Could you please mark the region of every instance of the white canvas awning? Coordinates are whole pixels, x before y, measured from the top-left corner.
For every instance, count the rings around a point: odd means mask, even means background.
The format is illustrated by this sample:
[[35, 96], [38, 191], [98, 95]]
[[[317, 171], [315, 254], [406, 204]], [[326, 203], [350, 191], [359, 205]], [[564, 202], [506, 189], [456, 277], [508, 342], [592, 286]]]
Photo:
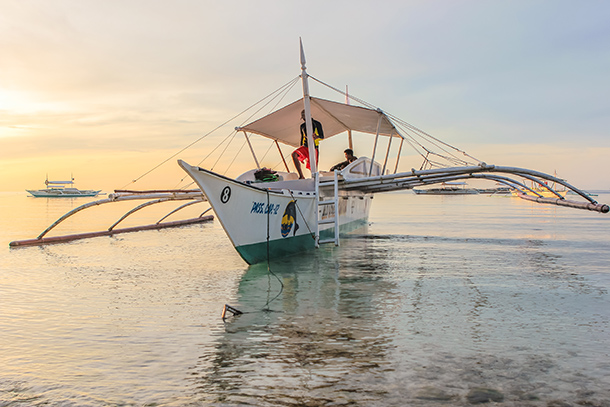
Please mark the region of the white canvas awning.
[[[349, 130], [366, 133], [376, 134], [379, 118], [381, 115], [381, 122], [379, 130], [379, 135], [401, 137], [391, 121], [383, 112], [362, 107], [349, 105], [311, 97], [311, 116], [322, 124], [324, 134], [326, 139]], [[301, 138], [300, 131], [301, 120], [301, 112], [304, 108], [302, 98], [260, 119], [238, 129], [244, 131], [270, 138], [294, 147], [299, 147]]]

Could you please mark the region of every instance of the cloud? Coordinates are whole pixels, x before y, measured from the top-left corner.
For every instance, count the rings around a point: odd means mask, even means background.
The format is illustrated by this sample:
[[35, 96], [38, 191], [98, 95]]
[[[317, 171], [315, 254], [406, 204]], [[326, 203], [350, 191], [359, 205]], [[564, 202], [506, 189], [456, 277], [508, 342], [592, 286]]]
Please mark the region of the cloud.
[[533, 1], [495, 2], [461, 1], [419, 1], [378, 3], [365, 1], [312, 1], [305, 4], [265, 0], [224, 2], [182, 0], [101, 2], [74, 0], [20, 2], [1, 0], [0, 31], [0, 155], [27, 158], [75, 151], [82, 152], [163, 150], [174, 152], [299, 74], [298, 39], [303, 37], [309, 73], [341, 89], [349, 85], [350, 92], [460, 148], [465, 145], [548, 144], [574, 143], [572, 148], [588, 145], [608, 148], [610, 77], [610, 54], [606, 51], [610, 40], [610, 6], [604, 2]]

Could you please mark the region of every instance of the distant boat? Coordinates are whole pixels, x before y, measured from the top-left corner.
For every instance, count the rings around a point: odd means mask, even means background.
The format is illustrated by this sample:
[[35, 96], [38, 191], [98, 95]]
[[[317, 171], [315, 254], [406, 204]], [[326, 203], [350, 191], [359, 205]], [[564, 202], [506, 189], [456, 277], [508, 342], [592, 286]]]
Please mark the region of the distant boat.
[[[527, 187], [519, 189], [513, 189], [511, 193], [514, 197], [519, 197], [522, 195], [536, 196], [544, 198], [555, 198], [564, 199], [568, 192], [568, 189], [563, 185], [557, 185], [554, 181], [549, 185], [548, 181], [541, 182], [537, 182], [531, 181], [531, 187]], [[555, 178], [557, 175], [555, 171]]]
[[[586, 195], [591, 197], [594, 196], [599, 196], [598, 194], [593, 192], [583, 191]], [[567, 195], [578, 195], [575, 192], [569, 191], [568, 191]]]
[[80, 190], [74, 187], [74, 177], [69, 181], [49, 181], [47, 177], [45, 181], [46, 188], [37, 190], [25, 190], [34, 197], [59, 198], [89, 197], [94, 197], [100, 194], [101, 190]]
[[502, 184], [498, 184], [498, 186], [494, 188], [476, 188], [479, 192], [479, 194], [492, 195], [511, 195], [512, 191], [515, 188], [510, 187], [500, 186]]
[[413, 189], [414, 192], [419, 195], [427, 194], [428, 195], [462, 195], [479, 194], [479, 190], [465, 187], [466, 183], [464, 182], [445, 182], [440, 185], [442, 186], [437, 188], [421, 189]]

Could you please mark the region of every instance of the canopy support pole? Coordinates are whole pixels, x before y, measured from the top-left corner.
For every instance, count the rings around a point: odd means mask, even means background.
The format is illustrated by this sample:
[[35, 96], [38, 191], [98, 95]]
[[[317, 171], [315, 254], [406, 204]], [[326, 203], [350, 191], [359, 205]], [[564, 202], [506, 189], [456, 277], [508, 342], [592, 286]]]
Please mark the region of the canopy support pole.
[[384, 175], [385, 173], [388, 160], [391, 146], [392, 140], [393, 139], [392, 134], [389, 138], [388, 143], [388, 145], [385, 158], [382, 170], [381, 175]]
[[258, 169], [262, 168], [260, 166], [257, 158], [252, 145], [246, 132], [244, 130], [243, 132], [245, 137], [248, 144], [253, 157], [257, 168]]
[[274, 140], [274, 142], [279, 152], [280, 156], [281, 157], [284, 164], [287, 172], [290, 172], [290, 170], [287, 164], [280, 147], [278, 142], [276, 141], [278, 140]]
[[372, 171], [374, 164], [375, 157], [378, 141], [380, 129], [381, 124], [383, 115], [382, 116], [381, 111], [378, 110], [379, 114], [379, 118], [378, 119], [376, 133], [373, 151], [371, 159], [371, 163], [368, 175], [370, 177], [372, 173]]
[[404, 141], [404, 138], [401, 138], [401, 142], [400, 143], [395, 165], [394, 174], [398, 173], [397, 172], [398, 167], [399, 163], [400, 156]]

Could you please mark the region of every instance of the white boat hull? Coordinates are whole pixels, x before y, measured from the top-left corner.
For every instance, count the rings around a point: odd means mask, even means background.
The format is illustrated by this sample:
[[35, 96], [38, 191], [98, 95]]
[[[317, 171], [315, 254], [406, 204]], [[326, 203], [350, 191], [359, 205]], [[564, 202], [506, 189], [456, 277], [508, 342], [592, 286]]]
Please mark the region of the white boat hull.
[[79, 190], [75, 188], [47, 188], [49, 189], [33, 190], [25, 190], [30, 194], [35, 197], [42, 197], [53, 198], [58, 197], [62, 198], [85, 197], [94, 197], [98, 195], [102, 190]]
[[[315, 248], [315, 233], [318, 219], [334, 218], [334, 206], [328, 205], [318, 208], [313, 179], [263, 183], [258, 186], [245, 184], [204, 169], [179, 161], [180, 166], [190, 175], [203, 191], [234, 247], [248, 264], [253, 264], [294, 253]], [[367, 222], [372, 195], [355, 192], [340, 191], [339, 208], [339, 225], [341, 234], [363, 226]], [[320, 238], [334, 237], [334, 224], [320, 225]], [[322, 189], [320, 193], [324, 196], [333, 191]]]

